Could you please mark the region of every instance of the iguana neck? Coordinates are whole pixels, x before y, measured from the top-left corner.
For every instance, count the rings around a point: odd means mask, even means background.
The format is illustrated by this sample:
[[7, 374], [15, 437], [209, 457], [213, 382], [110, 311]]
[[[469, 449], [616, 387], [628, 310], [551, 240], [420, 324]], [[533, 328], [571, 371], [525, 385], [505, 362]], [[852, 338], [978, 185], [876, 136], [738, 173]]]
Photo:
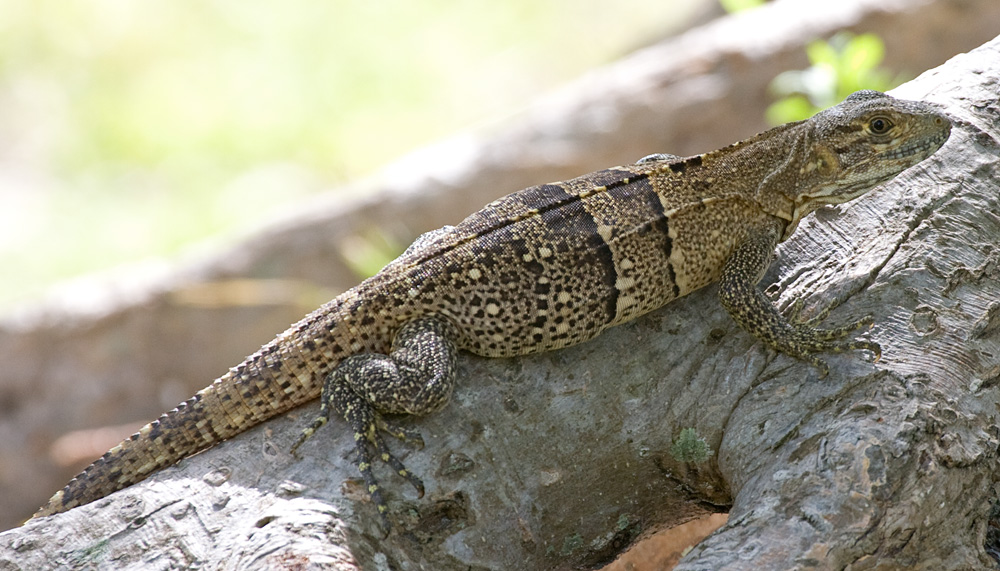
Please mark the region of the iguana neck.
[[809, 121], [801, 121], [780, 126], [718, 150], [686, 159], [688, 163], [697, 163], [697, 176], [716, 185], [713, 194], [737, 194], [754, 201], [765, 212], [786, 222], [782, 240], [790, 236], [798, 225], [799, 220], [814, 209], [790, 199], [781, 189], [793, 189], [797, 187], [800, 173], [809, 158]]

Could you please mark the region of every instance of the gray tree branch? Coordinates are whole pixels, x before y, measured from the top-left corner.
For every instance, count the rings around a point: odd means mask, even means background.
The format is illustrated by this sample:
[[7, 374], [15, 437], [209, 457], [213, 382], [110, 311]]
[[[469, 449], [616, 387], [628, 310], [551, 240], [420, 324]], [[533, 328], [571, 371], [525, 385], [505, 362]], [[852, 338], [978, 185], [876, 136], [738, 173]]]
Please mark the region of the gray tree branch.
[[1000, 168], [1000, 40], [958, 57], [895, 91], [896, 96], [938, 102], [957, 119], [951, 139], [938, 154], [846, 208], [819, 213], [785, 246], [774, 272], [782, 299], [817, 298], [822, 304], [835, 291], [854, 314], [875, 313], [874, 337], [886, 349], [882, 361], [876, 365], [840, 360], [837, 374], [821, 382], [799, 365], [757, 377], [732, 411], [719, 446], [719, 468], [734, 498], [728, 524], [695, 548], [677, 569], [996, 569], [999, 563], [984, 551], [991, 507], [996, 504], [1000, 420], [997, 385], [1000, 380], [1000, 249]]

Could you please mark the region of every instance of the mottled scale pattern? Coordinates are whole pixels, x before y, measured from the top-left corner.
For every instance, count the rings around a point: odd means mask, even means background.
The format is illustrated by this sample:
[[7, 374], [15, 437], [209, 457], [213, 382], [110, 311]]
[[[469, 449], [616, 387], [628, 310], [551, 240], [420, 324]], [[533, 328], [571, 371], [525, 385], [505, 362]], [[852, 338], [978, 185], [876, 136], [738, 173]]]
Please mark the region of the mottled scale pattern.
[[[649, 163], [609, 169], [569, 181], [533, 187], [495, 201], [432, 242], [389, 265], [386, 281], [371, 284], [373, 290], [395, 292], [384, 296], [389, 300], [405, 297], [414, 302], [403, 322], [422, 314], [437, 314], [456, 324], [458, 347], [484, 356], [503, 357], [557, 349], [590, 339], [606, 328], [630, 320], [717, 279], [722, 264], [744, 232], [741, 227], [757, 224], [764, 213], [749, 218], [747, 200], [738, 194], [707, 195], [712, 189], [692, 188], [666, 166]], [[698, 263], [700, 255], [719, 261], [711, 271]], [[706, 224], [721, 229], [707, 234], [700, 231]], [[391, 307], [376, 308], [376, 312], [393, 313]]]
[[950, 121], [927, 104], [897, 100], [878, 92], [860, 92], [809, 120], [784, 125], [717, 151], [693, 157], [654, 154], [634, 164], [600, 171], [568, 181], [531, 187], [495, 201], [456, 225], [426, 235], [380, 272], [303, 319], [221, 378], [100, 458], [51, 499], [36, 517], [90, 502], [145, 478], [148, 474], [282, 412], [323, 395], [321, 414], [294, 446], [298, 447], [335, 410], [352, 426], [362, 474], [387, 530], [386, 505], [371, 470], [371, 450], [422, 491], [422, 484], [393, 457], [379, 435], [380, 430], [408, 440], [417, 436], [380, 418], [386, 412], [426, 413], [444, 406], [451, 392], [455, 347], [486, 356], [507, 357], [556, 349], [588, 340], [606, 328], [627, 321], [719, 279], [724, 304], [740, 326], [778, 350], [823, 367], [813, 353], [861, 348], [878, 352], [877, 343], [838, 341], [848, 329], [819, 330], [786, 321], [755, 288], [777, 242], [790, 236], [803, 216], [823, 205], [846, 202], [929, 156], [948, 139]]
[[242, 363], [180, 405], [144, 427], [97, 460], [51, 499], [34, 517], [60, 512], [98, 499], [141, 480], [150, 474], [202, 449], [235, 435], [265, 420], [319, 396], [323, 381], [339, 360], [349, 355], [351, 341], [337, 324], [343, 299], [338, 297], [291, 327]]

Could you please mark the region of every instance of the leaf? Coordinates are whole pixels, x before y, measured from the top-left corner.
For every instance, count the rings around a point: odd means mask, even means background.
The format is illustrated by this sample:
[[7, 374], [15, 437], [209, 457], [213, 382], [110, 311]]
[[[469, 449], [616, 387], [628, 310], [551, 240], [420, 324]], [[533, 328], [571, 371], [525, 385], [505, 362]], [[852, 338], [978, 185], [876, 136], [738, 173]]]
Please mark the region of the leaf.
[[788, 97], [773, 103], [766, 111], [766, 117], [770, 124], [780, 124], [805, 119], [812, 116], [817, 110], [805, 96], [799, 95]]
[[836, 66], [839, 60], [837, 52], [831, 43], [821, 40], [817, 40], [807, 45], [806, 50], [807, 55], [811, 63], [814, 65], [828, 64], [826, 65]]
[[869, 33], [860, 35], [850, 39], [843, 49], [841, 57], [841, 64], [845, 70], [849, 70], [853, 72], [867, 72], [875, 69], [883, 61], [885, 49], [883, 41], [878, 36]]
[[763, 0], [720, 0], [720, 4], [727, 13], [734, 13], [762, 6], [766, 2]]

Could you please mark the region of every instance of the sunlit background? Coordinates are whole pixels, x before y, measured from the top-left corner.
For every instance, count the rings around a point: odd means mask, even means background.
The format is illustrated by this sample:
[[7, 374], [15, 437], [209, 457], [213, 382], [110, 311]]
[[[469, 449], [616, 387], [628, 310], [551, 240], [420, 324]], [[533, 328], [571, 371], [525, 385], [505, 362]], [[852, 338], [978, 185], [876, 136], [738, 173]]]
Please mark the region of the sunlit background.
[[0, 168], [0, 309], [38, 294], [46, 285], [71, 276], [153, 256], [173, 256], [208, 236], [227, 236], [265, 220], [284, 205], [367, 175], [406, 152], [456, 131], [495, 121], [589, 69], [663, 37], [710, 0], [539, 1], [465, 2], [382, 0], [370, 3], [327, 0], [262, 1], [26, 0], [0, 2]]

